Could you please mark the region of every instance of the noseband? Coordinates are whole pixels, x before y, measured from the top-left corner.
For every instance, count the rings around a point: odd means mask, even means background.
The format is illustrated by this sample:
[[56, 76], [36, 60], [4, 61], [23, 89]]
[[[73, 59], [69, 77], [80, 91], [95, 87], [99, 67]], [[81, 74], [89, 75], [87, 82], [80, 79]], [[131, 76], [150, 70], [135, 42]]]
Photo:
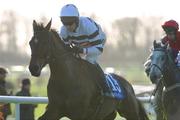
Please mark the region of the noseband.
[[157, 68], [158, 68], [158, 69], [161, 73], [163, 77], [163, 72], [161, 68], [156, 64], [152, 64], [151, 67], [154, 66]]

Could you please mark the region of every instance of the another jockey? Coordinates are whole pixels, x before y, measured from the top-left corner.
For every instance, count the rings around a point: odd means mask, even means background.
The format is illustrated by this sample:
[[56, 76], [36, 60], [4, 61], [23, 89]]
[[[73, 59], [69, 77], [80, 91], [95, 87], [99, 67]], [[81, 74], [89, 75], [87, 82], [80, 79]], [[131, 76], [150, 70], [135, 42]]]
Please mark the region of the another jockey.
[[[175, 63], [176, 63], [179, 68], [178, 64], [178, 62], [180, 66], [180, 55], [180, 53], [178, 57], [178, 54], [180, 50], [180, 31], [177, 30], [179, 30], [179, 26], [177, 22], [174, 20], [168, 20], [170, 21], [166, 21], [162, 26], [162, 27], [166, 34], [165, 37], [164, 36], [161, 40], [162, 45], [168, 44], [169, 46], [172, 50], [173, 55]], [[149, 58], [148, 57], [148, 61], [145, 64], [145, 72], [146, 70], [147, 75], [149, 75], [149, 71], [151, 64], [151, 62]]]
[[104, 95], [112, 97], [111, 93], [105, 81], [105, 78], [103, 70], [100, 67], [97, 62], [98, 57], [102, 54], [104, 46], [106, 39], [105, 33], [102, 30], [99, 24], [98, 24], [92, 19], [88, 17], [81, 17], [79, 14], [78, 8], [74, 5], [72, 4], [68, 4], [63, 7], [62, 8], [60, 14], [60, 18], [63, 25], [60, 30], [60, 35], [63, 40], [67, 46], [74, 45], [70, 50], [75, 53], [80, 54], [82, 58], [95, 65], [98, 70], [101, 76], [102, 80], [98, 81], [99, 82], [100, 82], [103, 92]]
[[177, 30], [179, 30], [179, 26], [177, 22], [174, 20], [168, 20], [170, 21], [166, 21], [162, 26], [163, 30], [165, 31], [166, 35], [162, 40], [162, 43], [165, 44], [169, 44], [169, 47], [172, 49], [173, 53], [173, 58], [174, 56], [175, 62], [179, 62], [177, 61], [176, 60], [178, 60], [179, 59], [176, 59], [179, 51], [180, 51], [180, 32]]

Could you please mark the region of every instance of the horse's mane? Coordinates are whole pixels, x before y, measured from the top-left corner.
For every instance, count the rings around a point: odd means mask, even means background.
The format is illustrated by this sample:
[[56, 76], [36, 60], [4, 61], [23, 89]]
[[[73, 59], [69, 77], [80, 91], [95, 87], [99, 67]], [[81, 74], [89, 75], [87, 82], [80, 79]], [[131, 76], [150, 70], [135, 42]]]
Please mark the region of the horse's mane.
[[43, 24], [44, 23], [37, 23], [37, 26], [34, 26], [35, 30], [37, 31], [41, 31], [45, 30], [45, 28]]
[[155, 50], [158, 51], [163, 51], [167, 49], [167, 46], [163, 44], [160, 42], [155, 42], [153, 45], [152, 50], [151, 48], [151, 52]]
[[61, 41], [62, 41], [62, 39], [58, 33], [57, 30], [53, 29], [51, 29], [51, 31], [55, 36], [55, 37]]

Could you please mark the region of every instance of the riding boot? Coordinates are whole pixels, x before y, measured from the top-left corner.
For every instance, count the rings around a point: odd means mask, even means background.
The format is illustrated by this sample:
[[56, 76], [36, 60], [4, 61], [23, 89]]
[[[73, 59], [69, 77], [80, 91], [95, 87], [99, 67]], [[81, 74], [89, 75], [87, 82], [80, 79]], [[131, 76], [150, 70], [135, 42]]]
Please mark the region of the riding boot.
[[104, 73], [99, 64], [95, 64], [96, 67], [98, 72], [98, 75], [100, 75], [100, 79], [98, 79], [98, 85], [99, 83], [102, 90], [102, 95], [107, 97], [111, 97], [112, 99], [113, 95], [112, 92], [109, 87], [107, 83], [106, 82], [105, 74]]

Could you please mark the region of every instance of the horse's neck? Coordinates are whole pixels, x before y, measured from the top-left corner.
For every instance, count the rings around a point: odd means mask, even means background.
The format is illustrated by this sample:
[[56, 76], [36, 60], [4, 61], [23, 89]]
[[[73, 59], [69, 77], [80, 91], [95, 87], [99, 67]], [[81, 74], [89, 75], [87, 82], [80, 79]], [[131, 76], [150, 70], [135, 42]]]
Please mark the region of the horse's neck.
[[167, 70], [164, 74], [164, 81], [165, 79], [164, 83], [166, 87], [176, 84], [177, 82], [176, 74], [180, 74], [176, 67], [175, 66], [171, 66], [170, 63], [167, 68]]
[[51, 74], [54, 74], [52, 75], [58, 78], [60, 76], [61, 76], [60, 78], [64, 77], [62, 78], [67, 79], [66, 82], [72, 78], [76, 76], [73, 75], [78, 71], [81, 71], [81, 66], [77, 66], [79, 65], [79, 62], [76, 60], [74, 60], [73, 56], [69, 55], [70, 56], [63, 56], [62, 58], [60, 57], [56, 57], [56, 59], [49, 64], [51, 72]]
[[[54, 40], [51, 44], [52, 47], [51, 48], [52, 57], [55, 57], [56, 59], [58, 59], [58, 57], [59, 57], [67, 53], [66, 49], [65, 48], [63, 44], [60, 44], [60, 42], [58, 42], [57, 40]], [[57, 58], [56, 57], [57, 57]]]
[[95, 77], [93, 76], [93, 72], [92, 72], [90, 67], [86, 63], [86, 62], [78, 60], [72, 56], [71, 56], [68, 58], [63, 60], [61, 59], [58, 60], [58, 59], [53, 62], [54, 63], [49, 64], [51, 71], [51, 76], [53, 76], [53, 80], [54, 79], [58, 80], [61, 84], [66, 85], [70, 87], [70, 86], [74, 86], [79, 85], [77, 86], [87, 87], [87, 86], [89, 82], [89, 86], [90, 85], [94, 84], [94, 81]]
[[68, 56], [61, 56], [63, 57], [59, 56], [57, 56], [54, 58], [53, 59], [49, 64], [51, 72], [51, 74], [57, 75], [62, 74], [62, 76], [67, 74], [68, 72], [69, 70], [70, 72], [70, 68], [68, 68], [68, 63], [72, 63], [67, 61], [70, 61], [68, 60]]

